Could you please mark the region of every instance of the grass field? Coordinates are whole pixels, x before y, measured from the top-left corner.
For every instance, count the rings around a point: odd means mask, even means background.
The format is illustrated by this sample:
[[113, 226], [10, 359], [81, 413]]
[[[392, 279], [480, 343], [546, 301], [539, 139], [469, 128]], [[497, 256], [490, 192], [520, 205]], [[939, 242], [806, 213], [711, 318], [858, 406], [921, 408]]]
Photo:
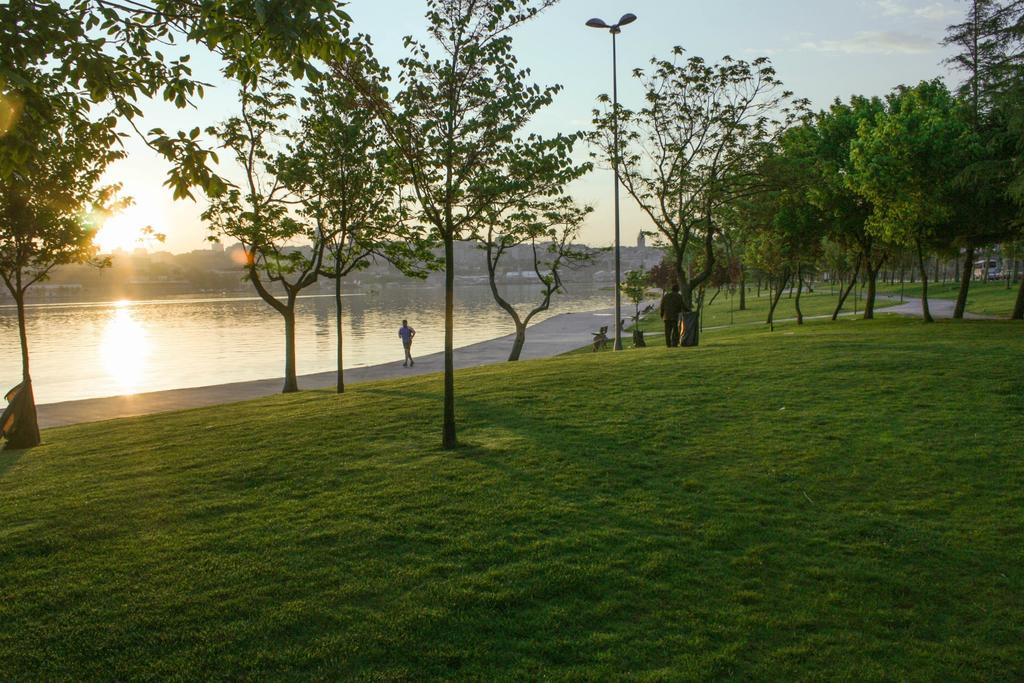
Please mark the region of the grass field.
[[[715, 327], [763, 322], [767, 320], [770, 303], [767, 289], [763, 290], [759, 298], [756, 294], [756, 290], [752, 289], [746, 298], [747, 310], [738, 311], [739, 297], [737, 292], [732, 298], [724, 291], [709, 305], [705, 305], [703, 314], [705, 327]], [[801, 309], [805, 317], [831, 315], [838, 301], [838, 294], [831, 293], [827, 284], [817, 284], [814, 293], [804, 292], [801, 297]], [[796, 317], [795, 304], [795, 295], [791, 298], [787, 291], [780, 299], [775, 314], [775, 320], [786, 320]], [[852, 293], [843, 309], [844, 313], [853, 314], [855, 301]], [[875, 304], [878, 311], [894, 302], [879, 301]], [[863, 298], [859, 296], [857, 311], [863, 313]], [[627, 315], [632, 315], [633, 309], [631, 305], [623, 304]], [[709, 303], [715, 294], [712, 289], [706, 296]]]
[[[969, 289], [966, 309], [973, 313], [1003, 317], [1009, 317], [1014, 306], [1020, 283], [1013, 283], [1008, 290], [1005, 281], [981, 282], [972, 282]], [[951, 282], [943, 283], [929, 283], [929, 297], [955, 300], [959, 292], [959, 284]], [[920, 283], [905, 283], [904, 288], [904, 297], [920, 298]], [[879, 284], [879, 291], [891, 294], [899, 294], [901, 285]]]
[[1000, 322], [922, 324], [906, 318], [783, 325], [774, 335], [752, 326], [709, 336], [699, 349], [587, 354], [459, 372], [457, 379], [461, 448], [452, 454], [439, 450], [440, 382], [437, 376], [354, 386], [346, 396], [309, 392], [208, 409], [49, 430], [38, 450], [0, 453], [0, 679], [251, 678], [299, 679], [922, 680], [1020, 681], [1024, 675], [1024, 464], [1020, 461], [1024, 404], [1024, 337], [1020, 324]]
[[[761, 327], [767, 333], [768, 327], [766, 322], [771, 301], [766, 288], [758, 298], [754, 289], [747, 296], [747, 310], [738, 311], [738, 292], [731, 301], [724, 291], [712, 300], [713, 292], [709, 293], [702, 315], [705, 340], [722, 337], [730, 337], [734, 334], [746, 335], [757, 332], [753, 328]], [[801, 297], [801, 309], [808, 323], [815, 318], [825, 317], [830, 319], [838, 300], [838, 294], [830, 291], [828, 284], [816, 284], [813, 293], [804, 292]], [[664, 346], [663, 325], [655, 310], [641, 319], [641, 327], [646, 333], [645, 339], [649, 346]], [[787, 291], [780, 299], [775, 312], [776, 330], [795, 319], [795, 295], [791, 297]], [[841, 313], [844, 317], [853, 316], [855, 309], [858, 315], [863, 314], [863, 298], [851, 293]], [[876, 311], [882, 313], [886, 307], [899, 303], [880, 299], [876, 304]], [[624, 316], [632, 317], [634, 311], [633, 305], [624, 303]], [[632, 346], [630, 330], [623, 337], [626, 348]], [[572, 353], [585, 353], [593, 350], [588, 345]], [[605, 350], [611, 351], [611, 343]]]

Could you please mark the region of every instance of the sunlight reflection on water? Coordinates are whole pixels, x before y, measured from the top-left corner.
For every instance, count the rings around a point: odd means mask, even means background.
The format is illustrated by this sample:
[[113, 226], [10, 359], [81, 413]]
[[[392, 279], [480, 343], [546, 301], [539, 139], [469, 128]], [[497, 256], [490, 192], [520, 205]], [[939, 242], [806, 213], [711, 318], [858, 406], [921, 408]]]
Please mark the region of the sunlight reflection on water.
[[150, 346], [146, 329], [136, 320], [132, 313], [131, 302], [122, 300], [115, 303], [109, 319], [104, 329], [100, 347], [102, 362], [108, 375], [120, 389], [120, 393], [128, 394], [139, 392], [143, 382], [143, 374], [150, 351]]
[[[28, 306], [28, 330], [34, 388], [38, 403], [42, 403], [279, 377], [283, 374], [283, 325], [281, 317], [259, 298], [232, 293], [223, 297], [207, 296], [143, 301], [39, 303]], [[427, 355], [443, 348], [443, 289], [425, 286], [372, 286], [353, 290], [344, 299], [345, 368], [371, 365], [403, 358], [396, 330], [404, 317], [417, 329], [416, 355]], [[297, 360], [299, 374], [332, 371], [335, 364], [335, 325], [333, 296], [315, 294], [299, 299], [296, 312]], [[456, 347], [512, 333], [510, 318], [494, 304], [487, 286], [464, 286], [456, 288]], [[21, 380], [16, 311], [13, 306], [0, 306], [0, 387], [12, 387]], [[551, 311], [534, 319], [538, 322], [558, 313], [588, 311], [612, 306], [612, 291], [588, 285], [570, 285], [569, 294], [553, 301]], [[537, 299], [537, 287], [509, 286], [506, 293], [519, 307]]]

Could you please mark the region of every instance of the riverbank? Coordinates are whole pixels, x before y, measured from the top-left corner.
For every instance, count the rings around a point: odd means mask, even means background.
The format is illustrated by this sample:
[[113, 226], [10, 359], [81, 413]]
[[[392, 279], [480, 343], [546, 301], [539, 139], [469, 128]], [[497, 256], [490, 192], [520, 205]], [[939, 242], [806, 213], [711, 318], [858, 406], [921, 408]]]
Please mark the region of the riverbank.
[[[27, 320], [35, 396], [41, 404], [261, 380], [283, 376], [283, 318], [263, 301], [252, 297], [194, 297], [168, 300], [67, 303], [33, 308]], [[343, 326], [346, 366], [367, 367], [402, 358], [396, 331], [404, 317], [418, 330], [416, 345], [421, 356], [443, 350], [444, 291], [421, 285], [417, 286], [353, 290], [343, 297]], [[336, 312], [333, 297], [303, 296], [296, 302], [296, 365], [303, 374], [334, 371], [336, 360]], [[496, 306], [488, 286], [456, 287], [454, 316], [456, 344], [465, 345], [486, 341], [514, 331], [509, 315]], [[0, 387], [6, 389], [18, 383], [22, 373], [17, 319], [14, 310], [0, 311], [0, 337], [8, 342], [0, 346]], [[534, 322], [564, 313], [594, 311], [612, 305], [612, 289], [575, 287], [553, 301], [553, 308]], [[536, 304], [537, 288], [512, 284], [505, 289], [510, 302], [521, 310]]]
[[[244, 401], [281, 393], [283, 378], [271, 378], [106, 397], [39, 404], [38, 409], [41, 428], [46, 428]], [[527, 340], [521, 356], [522, 360], [545, 358], [583, 349], [600, 327], [611, 324], [613, 310], [609, 309], [560, 314], [533, 325], [528, 329]], [[393, 344], [395, 361], [345, 370], [346, 385], [441, 372], [443, 368], [443, 353], [439, 352], [416, 358], [415, 367], [402, 367], [400, 345], [396, 337]], [[736, 327], [763, 325], [770, 298], [749, 296], [746, 311], [732, 310], [736, 302], [721, 297], [705, 311], [705, 333], [711, 333]], [[514, 335], [506, 335], [455, 349], [454, 360], [457, 370], [505, 362], [512, 347]], [[802, 306], [806, 320], [829, 318], [835, 303], [834, 295], [821, 293], [803, 295]], [[879, 295], [878, 312], [920, 317], [920, 303], [911, 300], [900, 306], [891, 295]], [[299, 387], [304, 390], [336, 386], [336, 373], [331, 371], [299, 376]], [[651, 318], [643, 323], [650, 345], [661, 345], [661, 322]], [[792, 322], [793, 298], [783, 298], [776, 312], [777, 324]], [[952, 317], [953, 301], [932, 299], [932, 314], [938, 318]], [[841, 315], [845, 317], [856, 315], [853, 310], [845, 310]], [[632, 315], [628, 305], [623, 310], [624, 316]], [[982, 318], [987, 316], [968, 314], [967, 318]]]
[[[260, 398], [280, 393], [283, 383], [281, 378], [267, 379], [44, 404], [38, 405], [39, 425], [44, 428], [208, 406]], [[545, 358], [568, 352], [586, 345], [599, 327], [612, 325], [613, 309], [580, 313], [565, 313], [547, 319], [528, 328], [526, 344], [521, 355], [522, 360]], [[396, 336], [394, 341], [395, 361], [371, 366], [345, 369], [345, 385], [378, 380], [435, 373], [443, 371], [443, 352], [416, 357], [414, 367], [404, 368], [401, 361], [402, 348]], [[515, 335], [507, 335], [455, 349], [454, 362], [457, 369], [477, 367], [507, 361]], [[336, 385], [336, 373], [332, 371], [299, 376], [300, 389], [317, 389]]]

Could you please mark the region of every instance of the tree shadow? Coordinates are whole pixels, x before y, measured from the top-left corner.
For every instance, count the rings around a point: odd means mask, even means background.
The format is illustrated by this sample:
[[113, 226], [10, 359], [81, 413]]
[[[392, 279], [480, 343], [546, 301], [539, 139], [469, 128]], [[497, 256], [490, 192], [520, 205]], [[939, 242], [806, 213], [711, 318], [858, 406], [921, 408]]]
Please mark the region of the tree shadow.
[[[605, 437], [596, 441], [593, 429], [563, 420], [557, 425], [558, 444], [551, 443], [552, 427], [550, 420], [523, 409], [518, 403], [463, 396], [457, 398], [457, 413], [472, 423], [460, 425], [459, 447], [446, 451], [431, 451], [432, 456], [439, 452], [454, 458], [471, 460], [478, 465], [500, 472], [505, 479], [523, 490], [542, 492], [548, 499], [578, 506], [581, 516], [593, 519], [595, 524], [616, 524], [647, 528], [652, 526], [633, 516], [610, 510], [603, 500], [639, 486], [658, 496], [666, 495], [666, 483], [654, 454], [659, 450], [657, 444], [647, 444], [647, 448], [638, 448], [625, 434], [621, 440]], [[576, 486], [567, 488], [551, 479], [546, 471], [537, 471], [517, 465], [517, 451], [531, 452], [535, 448], [553, 448], [568, 466], [580, 468], [581, 477]], [[493, 428], [499, 428], [517, 436], [522, 444], [511, 451], [507, 445], [496, 447], [489, 445], [478, 431]], [[441, 401], [440, 393], [414, 392], [381, 386], [363, 391], [404, 399], [414, 398]], [[685, 451], [688, 445], [684, 439], [672, 446]], [[589, 449], [578, 449], [577, 445], [590, 443]], [[627, 473], [619, 480], [611, 472]]]
[[0, 450], [0, 477], [4, 476], [8, 470], [12, 468], [22, 457], [27, 451], [27, 449], [13, 450]]

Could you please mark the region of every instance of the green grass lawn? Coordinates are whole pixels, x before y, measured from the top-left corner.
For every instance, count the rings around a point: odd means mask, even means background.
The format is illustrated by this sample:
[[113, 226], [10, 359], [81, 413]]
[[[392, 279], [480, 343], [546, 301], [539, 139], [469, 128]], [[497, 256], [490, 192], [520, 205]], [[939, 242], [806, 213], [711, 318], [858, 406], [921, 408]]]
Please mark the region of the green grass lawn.
[[[1020, 283], [1012, 283], [1010, 289], [1006, 288], [1006, 281], [972, 282], [969, 289], [966, 310], [973, 313], [1003, 317], [1009, 317], [1014, 306]], [[950, 282], [942, 283], [929, 282], [929, 298], [934, 298], [955, 300], [959, 292], [959, 283]], [[904, 283], [904, 295], [908, 298], [919, 298], [921, 290], [920, 283]], [[894, 285], [880, 283], [879, 292], [899, 295], [901, 287], [898, 283]]]
[[439, 450], [440, 378], [433, 376], [354, 386], [346, 396], [309, 392], [187, 412], [48, 430], [38, 450], [0, 453], [0, 675], [1, 679], [252, 678], [298, 679], [909, 680], [1024, 680], [1024, 466], [1021, 451], [1024, 405], [1024, 333], [1012, 322], [937, 323], [885, 317], [785, 326], [774, 334], [753, 326], [707, 337], [701, 348], [587, 354], [459, 372], [457, 380], [461, 448], [452, 454]]
[[[764, 331], [768, 332], [767, 319], [770, 303], [768, 291], [763, 289], [761, 297], [756, 296], [756, 289], [752, 289], [747, 298], [747, 308], [743, 311], [738, 310], [739, 301], [738, 292], [731, 301], [724, 291], [712, 301], [713, 291], [707, 295], [709, 303], [705, 305], [702, 315], [705, 332], [702, 339], [731, 336], [735, 333], [746, 335], [752, 332], [751, 327], [763, 326]], [[816, 284], [813, 293], [804, 292], [801, 297], [801, 309], [808, 323], [812, 318], [824, 316], [830, 318], [838, 301], [838, 293], [830, 290], [828, 284]], [[645, 339], [649, 346], [664, 346], [664, 327], [655, 310], [642, 319], [641, 327], [645, 332]], [[780, 298], [775, 314], [776, 330], [786, 327], [795, 319], [795, 294], [791, 298], [787, 292]], [[858, 314], [863, 314], [863, 298], [851, 293], [841, 313], [845, 316], [854, 315], [854, 303]], [[877, 300], [876, 311], [883, 312], [885, 307], [894, 305], [899, 302]], [[627, 330], [622, 340], [626, 347], [632, 347], [631, 332]], [[632, 316], [634, 311], [632, 303], [624, 306], [625, 315]], [[571, 353], [583, 353], [592, 351], [592, 347], [586, 346]], [[611, 343], [605, 350], [611, 350]]]
[[[762, 290], [760, 298], [756, 294], [756, 289], [751, 289], [747, 296], [747, 311], [738, 311], [739, 299], [738, 293], [730, 298], [724, 290], [710, 305], [706, 305], [703, 314], [705, 327], [716, 327], [734, 324], [746, 324], [766, 321], [770, 304], [768, 290]], [[828, 284], [816, 284], [813, 293], [804, 292], [801, 297], [801, 310], [806, 317], [831, 315], [838, 301], [838, 293], [831, 292]], [[795, 296], [790, 297], [787, 291], [780, 299], [775, 314], [775, 320], [785, 320], [796, 317]], [[854, 310], [854, 297], [852, 292], [843, 309], [844, 313], [852, 314]], [[879, 310], [893, 302], [879, 301], [875, 306]], [[863, 312], [863, 298], [859, 296], [857, 311]], [[706, 295], [709, 302], [714, 294], [713, 290]], [[632, 314], [632, 307], [627, 311]]]

